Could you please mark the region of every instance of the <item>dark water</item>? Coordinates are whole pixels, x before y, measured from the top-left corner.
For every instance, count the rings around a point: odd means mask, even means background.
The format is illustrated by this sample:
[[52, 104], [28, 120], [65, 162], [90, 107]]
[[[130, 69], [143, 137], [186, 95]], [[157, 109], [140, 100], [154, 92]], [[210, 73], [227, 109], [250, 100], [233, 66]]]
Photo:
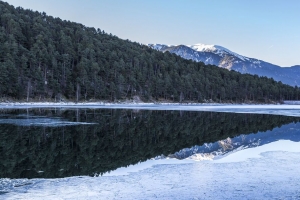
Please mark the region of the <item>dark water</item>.
[[[264, 137], [264, 132], [285, 125], [299, 124], [300, 118], [283, 116], [269, 115], [224, 113], [209, 112], [173, 111], [155, 111], [103, 109], [78, 109], [74, 110], [60, 109], [44, 109], [37, 109], [1, 110], [0, 115], [0, 178], [54, 178], [71, 176], [100, 174], [161, 155], [169, 155], [186, 148], [213, 142], [241, 135], [245, 135], [259, 132], [260, 137]], [[300, 134], [294, 134], [290, 139], [300, 141]], [[292, 136], [276, 135], [269, 136], [278, 139]], [[187, 157], [181, 155], [176, 158]], [[265, 136], [270, 135], [269, 131]]]

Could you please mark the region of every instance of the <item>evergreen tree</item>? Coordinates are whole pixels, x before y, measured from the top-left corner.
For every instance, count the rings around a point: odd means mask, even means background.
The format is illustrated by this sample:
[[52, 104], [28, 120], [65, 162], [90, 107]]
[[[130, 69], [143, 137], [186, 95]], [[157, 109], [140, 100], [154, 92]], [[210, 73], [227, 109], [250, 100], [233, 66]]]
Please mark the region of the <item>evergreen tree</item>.
[[210, 100], [222, 102], [231, 101], [235, 102], [256, 101], [266, 102], [288, 100], [300, 100], [299, 88], [286, 85], [269, 78], [235, 72], [213, 66], [186, 60], [168, 52], [162, 53], [135, 42], [120, 39], [99, 29], [90, 28], [80, 24], [51, 17], [45, 14], [24, 9], [20, 7], [16, 8], [0, 0], [0, 97], [7, 97], [15, 99], [40, 100], [50, 99], [57, 100], [66, 99], [80, 101], [95, 99], [112, 101], [132, 98], [136, 95], [145, 100], [155, 99], [160, 100], [170, 100], [178, 102], [192, 101], [199, 102]]

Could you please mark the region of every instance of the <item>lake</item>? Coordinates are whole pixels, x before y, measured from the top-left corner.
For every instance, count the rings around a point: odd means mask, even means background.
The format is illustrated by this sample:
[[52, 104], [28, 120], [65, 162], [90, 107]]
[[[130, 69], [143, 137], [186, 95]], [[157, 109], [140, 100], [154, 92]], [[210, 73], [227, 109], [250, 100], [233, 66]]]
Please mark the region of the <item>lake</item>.
[[[257, 107], [212, 106], [208, 107], [186, 106], [117, 106], [39, 107], [21, 106], [0, 109], [0, 198], [7, 199], [21, 198], [46, 199], [57, 197], [64, 199], [97, 199], [104, 197], [108, 199], [131, 198], [146, 199], [159, 198], [166, 199], [209, 198], [222, 199], [226, 196], [232, 198], [251, 195], [255, 198], [291, 197], [296, 198], [300, 197], [297, 171], [294, 167], [300, 164], [300, 116], [298, 107], [274, 106]], [[274, 186], [280, 183], [286, 183], [286, 188]], [[239, 183], [245, 184], [242, 188]]]

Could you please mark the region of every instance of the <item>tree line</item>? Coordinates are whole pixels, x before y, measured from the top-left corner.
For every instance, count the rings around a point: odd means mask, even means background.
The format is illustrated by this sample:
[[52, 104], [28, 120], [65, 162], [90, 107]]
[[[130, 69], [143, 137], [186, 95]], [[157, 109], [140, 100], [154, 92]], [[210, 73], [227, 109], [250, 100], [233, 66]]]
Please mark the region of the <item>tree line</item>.
[[121, 39], [111, 34], [107, 34], [103, 30], [87, 27], [81, 24], [60, 19], [42, 13], [24, 9], [20, 7], [16, 8], [0, 0], [0, 97], [18, 100], [53, 100], [60, 101], [65, 99], [77, 101], [98, 100], [105, 100], [112, 101], [128, 99], [138, 96], [145, 101], [158, 100], [167, 100], [177, 102], [191, 101], [196, 102], [204, 102], [209, 100], [217, 102], [224, 102], [229, 101], [240, 102], [255, 101], [264, 102], [288, 100], [300, 100], [300, 91], [298, 87], [292, 87], [265, 77], [260, 77], [256, 75], [242, 74], [202, 63], [197, 63], [190, 60], [186, 60], [174, 54], [158, 52], [142, 44]]

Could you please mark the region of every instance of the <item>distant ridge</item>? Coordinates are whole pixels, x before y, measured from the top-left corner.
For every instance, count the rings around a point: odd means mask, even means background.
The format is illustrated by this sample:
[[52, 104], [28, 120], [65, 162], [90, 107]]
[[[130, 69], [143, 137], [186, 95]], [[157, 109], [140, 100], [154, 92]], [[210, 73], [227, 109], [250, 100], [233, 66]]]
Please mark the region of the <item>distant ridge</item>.
[[170, 46], [162, 44], [149, 44], [148, 46], [159, 51], [166, 52], [174, 53], [186, 59], [190, 59], [199, 62], [203, 62], [207, 64], [215, 65], [230, 70], [234, 70], [243, 73], [255, 74], [261, 76], [265, 76], [289, 85], [294, 86], [300, 86], [300, 65], [296, 65], [292, 67], [282, 67], [260, 60], [243, 56], [228, 49], [221, 46], [215, 45], [198, 44], [192, 45], [176, 45]]

